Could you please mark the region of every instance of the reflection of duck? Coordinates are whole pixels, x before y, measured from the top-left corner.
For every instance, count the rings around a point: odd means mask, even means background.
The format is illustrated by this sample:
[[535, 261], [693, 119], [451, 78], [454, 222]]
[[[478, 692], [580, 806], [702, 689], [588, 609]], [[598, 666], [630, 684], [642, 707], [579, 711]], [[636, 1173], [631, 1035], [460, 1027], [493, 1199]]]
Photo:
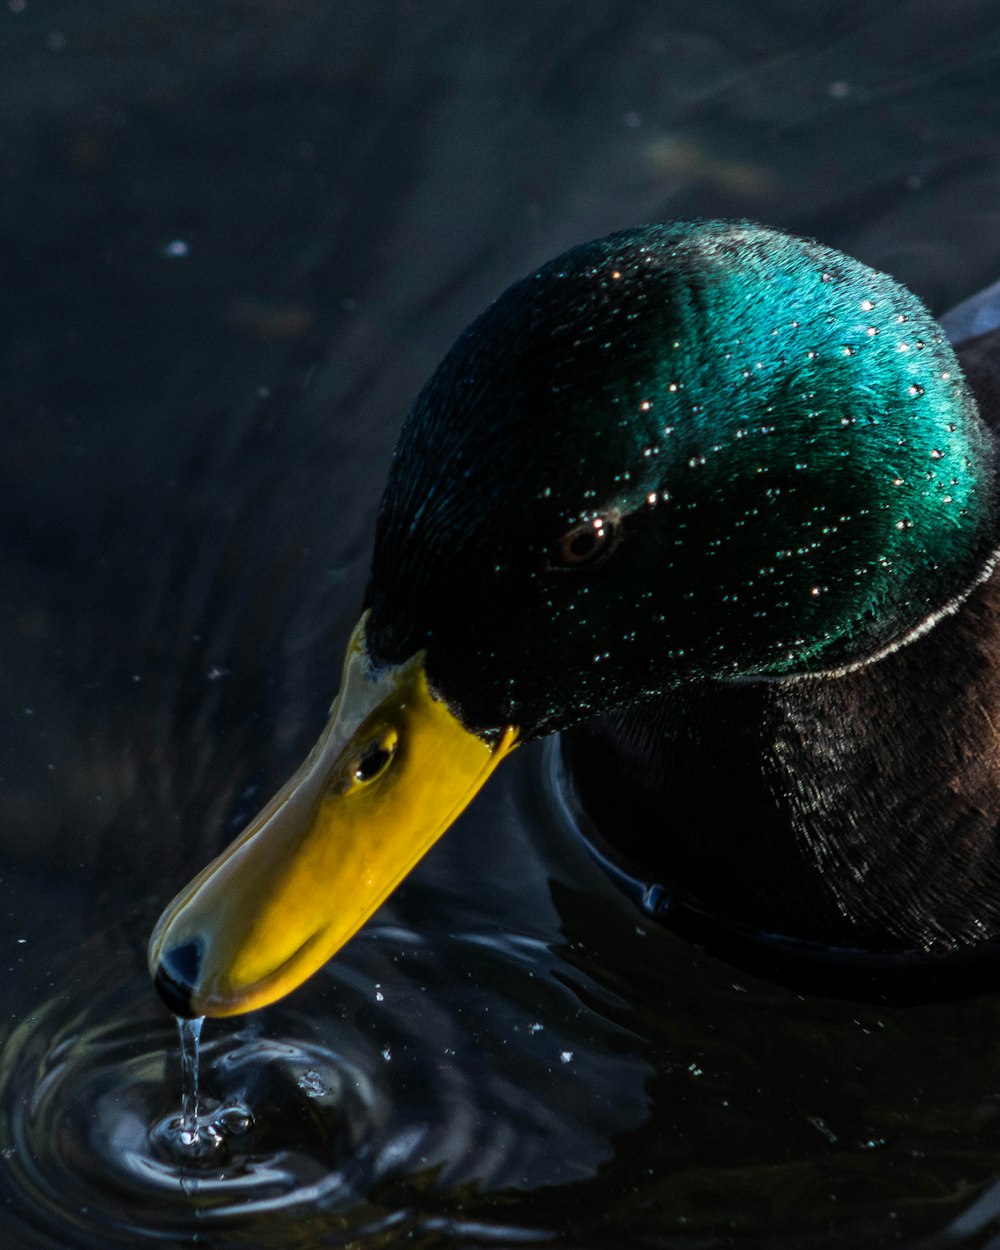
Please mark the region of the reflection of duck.
[[[999, 599], [990, 573], [995, 543], [994, 444], [941, 330], [915, 298], [891, 280], [832, 250], [746, 224], [704, 223], [634, 229], [572, 250], [512, 287], [461, 336], [423, 392], [401, 433], [381, 511], [366, 613], [353, 638], [332, 720], [303, 768], [238, 841], [183, 892], [158, 923], [150, 958], [167, 1002], [185, 1014], [242, 1012], [282, 996], [320, 965], [358, 928], [453, 819], [514, 743], [563, 729], [580, 796], [606, 837], [610, 856], [664, 882], [697, 913], [818, 943], [886, 952], [953, 950], [982, 940], [1000, 929], [1000, 861], [994, 841], [1000, 802]], [[994, 370], [979, 339], [962, 360], [985, 417], [996, 409]]]

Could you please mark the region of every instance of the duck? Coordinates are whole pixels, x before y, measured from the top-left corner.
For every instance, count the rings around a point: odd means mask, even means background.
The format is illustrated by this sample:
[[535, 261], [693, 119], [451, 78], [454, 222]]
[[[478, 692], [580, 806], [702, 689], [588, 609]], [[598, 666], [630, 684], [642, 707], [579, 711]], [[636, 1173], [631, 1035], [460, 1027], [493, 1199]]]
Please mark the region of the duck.
[[896, 280], [826, 245], [746, 221], [695, 220], [635, 227], [572, 248], [511, 285], [461, 334], [415, 401], [396, 444], [376, 524], [370, 579], [328, 722], [304, 764], [242, 834], [169, 903], [151, 935], [148, 963], [161, 997], [178, 1016], [227, 1016], [259, 1008], [293, 991], [352, 937], [519, 745], [557, 734], [562, 771], [596, 856], [624, 882], [640, 883], [665, 920], [705, 944], [828, 959], [857, 980], [881, 968], [979, 958], [1000, 935], [1000, 601], [996, 424], [1000, 421], [1000, 338], [995, 330], [954, 347], [920, 300]]

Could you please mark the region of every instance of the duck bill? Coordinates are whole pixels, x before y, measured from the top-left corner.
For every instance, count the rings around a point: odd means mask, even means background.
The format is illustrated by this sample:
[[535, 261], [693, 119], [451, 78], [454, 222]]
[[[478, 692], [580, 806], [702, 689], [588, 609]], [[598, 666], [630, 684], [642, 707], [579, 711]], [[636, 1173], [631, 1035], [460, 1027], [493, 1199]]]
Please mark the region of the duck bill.
[[341, 688], [323, 733], [301, 768], [233, 844], [174, 899], [156, 925], [149, 946], [149, 967], [165, 1000], [178, 1015], [226, 1016], [253, 1010], [284, 997], [324, 964], [364, 923], [461, 812], [516, 742], [516, 730], [507, 727], [492, 745], [466, 729], [428, 687], [423, 652], [396, 666], [374, 668], [366, 654], [363, 617], [349, 644]]

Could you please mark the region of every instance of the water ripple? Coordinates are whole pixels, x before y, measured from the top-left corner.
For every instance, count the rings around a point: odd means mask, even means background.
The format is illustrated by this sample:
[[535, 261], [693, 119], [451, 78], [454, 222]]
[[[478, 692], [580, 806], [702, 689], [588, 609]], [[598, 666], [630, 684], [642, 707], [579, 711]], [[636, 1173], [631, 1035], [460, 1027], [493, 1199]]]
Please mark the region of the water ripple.
[[[444, 1239], [511, 1244], [549, 1240], [549, 1232], [502, 1218], [470, 1196], [533, 1189], [593, 1170], [612, 1153], [612, 1133], [645, 1117], [644, 1065], [622, 1051], [622, 1029], [583, 1007], [568, 979], [545, 975], [546, 948], [514, 940], [520, 958], [480, 934], [448, 940], [449, 959], [475, 971], [470, 989], [445, 998], [428, 992], [422, 974], [442, 962], [442, 949], [417, 948], [400, 967], [396, 933], [390, 929], [355, 943], [350, 957], [330, 968], [298, 1007], [283, 1005], [234, 1022], [209, 1022], [202, 1043], [202, 1109], [218, 1131], [218, 1151], [193, 1162], [171, 1152], [166, 1127], [179, 1111], [179, 1055], [174, 1021], [158, 1008], [144, 974], [127, 975], [115, 986], [82, 983], [83, 1001], [54, 998], [14, 1030], [0, 1054], [0, 1179], [11, 1209], [38, 1235], [37, 1246], [109, 1248], [148, 1239], [223, 1245], [335, 1245], [346, 1237], [373, 1248], [405, 1234], [412, 1244], [433, 1246]], [[330, 1028], [330, 990], [341, 1005], [342, 1025]], [[590, 1020], [592, 1041], [580, 1044], [580, 1017]], [[328, 1010], [320, 1037], [316, 1008], [321, 1000]]]

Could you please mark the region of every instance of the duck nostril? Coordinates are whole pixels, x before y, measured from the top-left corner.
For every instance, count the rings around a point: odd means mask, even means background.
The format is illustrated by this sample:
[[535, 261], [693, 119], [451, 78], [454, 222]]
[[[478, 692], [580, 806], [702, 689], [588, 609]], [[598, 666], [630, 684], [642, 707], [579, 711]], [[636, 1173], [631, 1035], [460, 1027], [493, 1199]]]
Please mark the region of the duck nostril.
[[387, 767], [395, 752], [395, 742], [391, 740], [376, 740], [369, 744], [365, 749], [353, 767], [353, 778], [360, 783], [369, 782], [379, 775]]
[[194, 1018], [198, 1013], [191, 1008], [191, 993], [199, 973], [202, 956], [202, 946], [200, 941], [190, 941], [166, 950], [162, 955], [154, 977], [154, 985], [166, 1005], [175, 1015], [186, 1018]]

